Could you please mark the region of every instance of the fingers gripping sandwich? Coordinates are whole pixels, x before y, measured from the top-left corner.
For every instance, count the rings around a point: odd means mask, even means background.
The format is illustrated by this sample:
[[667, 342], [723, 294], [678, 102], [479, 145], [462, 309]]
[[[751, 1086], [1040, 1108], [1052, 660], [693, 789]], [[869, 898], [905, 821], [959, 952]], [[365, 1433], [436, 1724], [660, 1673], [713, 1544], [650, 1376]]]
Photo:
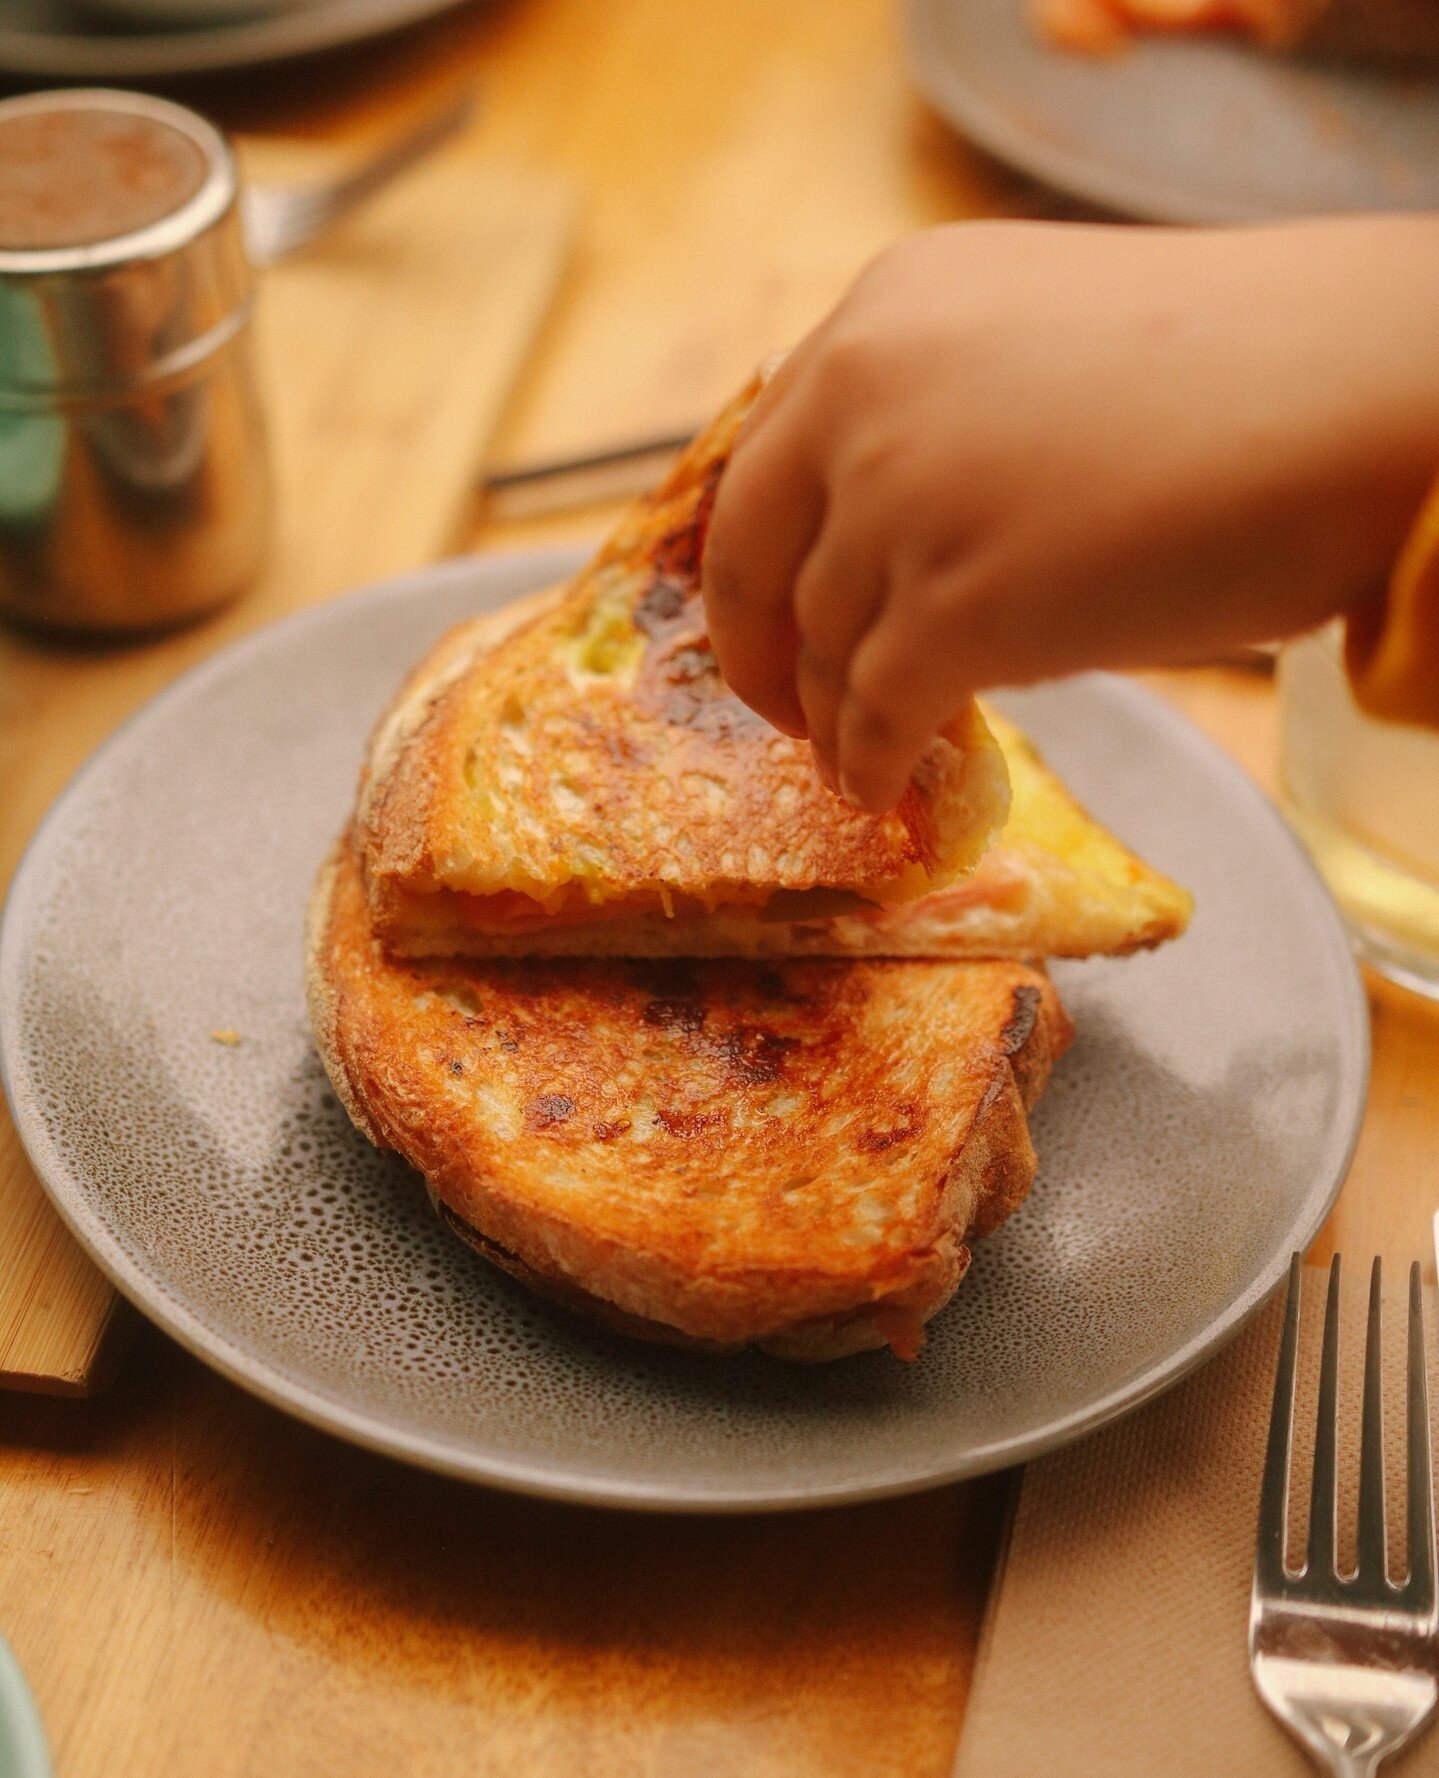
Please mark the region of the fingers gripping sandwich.
[[1003, 756], [972, 702], [935, 740], [898, 810], [878, 818], [852, 809], [819, 781], [808, 745], [775, 732], [727, 690], [708, 647], [698, 583], [703, 536], [714, 488], [752, 391], [728, 408], [682, 460], [662, 490], [628, 519], [572, 585], [550, 600], [458, 630], [414, 674], [372, 746], [357, 822], [375, 928], [393, 949], [410, 954], [524, 947], [525, 936], [557, 924], [652, 916], [665, 920], [737, 906], [773, 917], [845, 897], [859, 905], [892, 904], [957, 880], [977, 859], [1008, 806]]
[[823, 1360], [882, 1345], [910, 1358], [964, 1274], [973, 1240], [991, 1232], [1024, 1200], [1037, 1166], [1026, 1117], [1072, 1032], [1041, 959], [1148, 947], [1183, 930], [1189, 899], [1090, 819], [1012, 726], [968, 706], [935, 742], [897, 812], [878, 818], [852, 811], [818, 780], [807, 747], [767, 728], [720, 681], [704, 633], [697, 578], [708, 504], [752, 391], [720, 416], [655, 497], [638, 505], [576, 581], [459, 625], [416, 668], [373, 736], [353, 823], [319, 875], [309, 912], [307, 977], [312, 1024], [332, 1082], [361, 1132], [414, 1164], [450, 1230], [493, 1263], [564, 1306], [637, 1336], [719, 1352], [754, 1344], [782, 1358]]

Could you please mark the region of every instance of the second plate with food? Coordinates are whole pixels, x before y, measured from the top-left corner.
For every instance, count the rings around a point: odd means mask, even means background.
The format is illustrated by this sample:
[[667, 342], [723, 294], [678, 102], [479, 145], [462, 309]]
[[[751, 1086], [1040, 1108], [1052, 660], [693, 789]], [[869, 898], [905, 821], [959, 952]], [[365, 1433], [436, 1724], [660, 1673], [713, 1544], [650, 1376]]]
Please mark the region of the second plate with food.
[[923, 93], [952, 123], [1000, 158], [1057, 189], [1123, 214], [1172, 223], [1230, 223], [1346, 211], [1434, 208], [1439, 202], [1439, 78], [1308, 63], [1219, 37], [1138, 41], [1120, 56], [1081, 56], [1043, 42], [1030, 24], [1031, 0], [906, 0], [910, 67]]
[[1367, 1017], [1355, 970], [1333, 906], [1273, 810], [1238, 769], [1171, 709], [1131, 684], [1098, 675], [1001, 699], [1101, 820], [1198, 896], [1191, 932], [1156, 954], [1055, 967], [1079, 1034], [1032, 1120], [1040, 1174], [1026, 1205], [989, 1241], [915, 1364], [875, 1353], [812, 1369], [758, 1356], [720, 1359], [641, 1346], [536, 1301], [441, 1230], [416, 1175], [364, 1143], [333, 1096], [308, 1031], [301, 978], [303, 913], [315, 870], [345, 819], [366, 734], [403, 672], [449, 624], [574, 572], [577, 553], [552, 550], [458, 561], [301, 614], [229, 649], [166, 691], [105, 746], [56, 804], [18, 874], [0, 937], [0, 1056], [19, 1132], [59, 1210], [94, 1258], [152, 1319], [231, 1378], [331, 1432], [441, 1471], [526, 1491], [633, 1507], [728, 1510], [807, 1506], [898, 1493], [1021, 1461], [1112, 1419], [1178, 1378], [1239, 1327], [1318, 1231], [1348, 1166], [1367, 1087]]

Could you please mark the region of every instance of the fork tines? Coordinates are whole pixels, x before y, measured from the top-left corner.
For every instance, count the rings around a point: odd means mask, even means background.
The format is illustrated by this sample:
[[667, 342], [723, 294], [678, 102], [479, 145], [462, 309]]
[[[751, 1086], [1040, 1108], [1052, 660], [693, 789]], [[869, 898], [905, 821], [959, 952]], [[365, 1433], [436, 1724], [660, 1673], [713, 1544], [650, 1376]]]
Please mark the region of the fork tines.
[[1421, 1614], [1433, 1611], [1435, 1601], [1434, 1526], [1428, 1404], [1420, 1266], [1410, 1268], [1407, 1376], [1408, 1574], [1398, 1585], [1388, 1580], [1386, 1498], [1382, 1392], [1381, 1261], [1376, 1256], [1371, 1269], [1364, 1366], [1356, 1566], [1352, 1575], [1340, 1575], [1337, 1562], [1338, 1514], [1338, 1392], [1340, 1256], [1335, 1254], [1330, 1268], [1323, 1334], [1307, 1554], [1303, 1568], [1295, 1573], [1287, 1567], [1288, 1508], [1297, 1376], [1302, 1265], [1297, 1254], [1291, 1265], [1288, 1302], [1277, 1373], [1261, 1496], [1255, 1582], [1278, 1594], [1322, 1592], [1328, 1598], [1336, 1585], [1364, 1590], [1384, 1584], [1388, 1602]]
[[1407, 1569], [1402, 1579], [1391, 1580], [1388, 1569], [1381, 1335], [1381, 1265], [1376, 1257], [1371, 1272], [1364, 1367], [1355, 1567], [1341, 1574], [1338, 1559], [1339, 1256], [1331, 1264], [1322, 1340], [1307, 1552], [1301, 1569], [1290, 1570], [1286, 1558], [1299, 1340], [1302, 1267], [1298, 1254], [1292, 1264], [1262, 1485], [1250, 1621], [1250, 1658], [1255, 1683], [1264, 1701], [1304, 1745], [1336, 1774], [1366, 1774], [1420, 1730], [1439, 1701], [1439, 1620], [1435, 1597], [1435, 1536], [1421, 1276], [1418, 1263], [1410, 1269], [1407, 1356]]

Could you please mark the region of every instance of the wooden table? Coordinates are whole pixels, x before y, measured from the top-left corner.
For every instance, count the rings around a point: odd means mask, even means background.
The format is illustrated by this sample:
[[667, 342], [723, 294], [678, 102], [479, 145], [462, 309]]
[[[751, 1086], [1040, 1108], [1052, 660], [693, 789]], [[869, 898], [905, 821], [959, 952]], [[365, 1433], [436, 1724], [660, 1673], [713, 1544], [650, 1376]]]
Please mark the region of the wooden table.
[[[182, 1778], [479, 1773], [537, 1778], [943, 1778], [953, 1756], [1002, 1513], [1004, 1478], [868, 1508], [742, 1521], [649, 1520], [521, 1502], [419, 1474], [339, 1445], [254, 1402], [147, 1330], [108, 1395], [89, 1403], [0, 1398], [0, 1618], [39, 1694], [63, 1778], [163, 1772]], [[377, 131], [430, 98], [479, 76], [488, 94], [484, 147], [582, 178], [591, 201], [580, 257], [505, 428], [504, 453], [531, 456], [694, 420], [825, 309], [871, 252], [903, 230], [960, 215], [1055, 213], [1059, 203], [985, 162], [929, 117], [908, 91], [892, 33], [890, 0], [520, 0], [464, 11], [400, 39], [311, 66], [191, 90], [233, 127], [328, 136]], [[1426, 1251], [1439, 1123], [1439, 1015], [1389, 990], [1377, 991], [1374, 1098], [1353, 1174], [1326, 1238], [1403, 1259]], [[1262, 681], [1212, 671], [1155, 680], [1264, 779], [1275, 746], [1271, 694]], [[497, 525], [476, 509], [475, 545], [593, 533], [606, 515], [594, 511], [544, 525]]]

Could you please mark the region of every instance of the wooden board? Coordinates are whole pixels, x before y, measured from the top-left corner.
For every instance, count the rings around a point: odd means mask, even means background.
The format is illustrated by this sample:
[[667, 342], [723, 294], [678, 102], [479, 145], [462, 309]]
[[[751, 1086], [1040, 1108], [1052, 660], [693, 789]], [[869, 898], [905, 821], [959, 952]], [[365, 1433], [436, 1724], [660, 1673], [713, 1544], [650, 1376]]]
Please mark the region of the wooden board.
[[[447, 150], [306, 253], [268, 272], [261, 293], [256, 333], [276, 467], [277, 533], [273, 562], [259, 585], [218, 619], [160, 642], [104, 653], [48, 648], [0, 631], [0, 885], [7, 881], [45, 807], [92, 748], [141, 701], [198, 658], [257, 624], [353, 585], [430, 560], [453, 546], [487, 442], [554, 297], [574, 233], [575, 188], [566, 178], [483, 161], [461, 149]], [[107, 1339], [117, 1327], [115, 1294], [71, 1240], [45, 1198], [0, 1108], [0, 1387], [85, 1394], [104, 1379]], [[260, 177], [304, 178], [325, 170], [334, 157], [316, 148], [255, 144], [244, 158]]]

